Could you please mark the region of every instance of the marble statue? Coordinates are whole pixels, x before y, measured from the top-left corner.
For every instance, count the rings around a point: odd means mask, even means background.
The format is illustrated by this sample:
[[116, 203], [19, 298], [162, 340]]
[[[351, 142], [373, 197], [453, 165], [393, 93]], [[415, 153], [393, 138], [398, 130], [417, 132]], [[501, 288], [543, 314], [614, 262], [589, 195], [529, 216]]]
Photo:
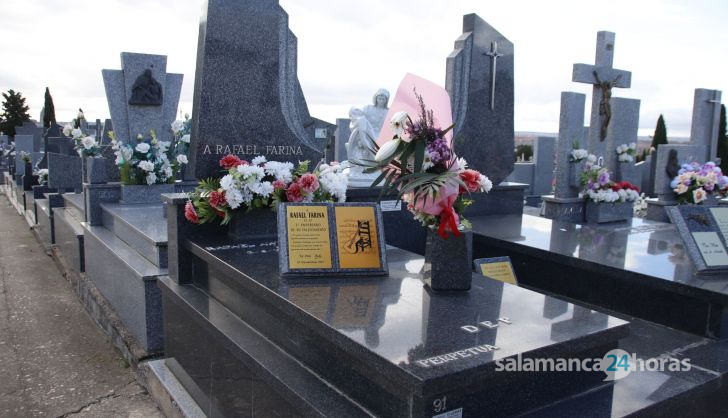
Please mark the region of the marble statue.
[[380, 89], [373, 95], [372, 105], [367, 105], [361, 108], [352, 107], [349, 113], [351, 134], [346, 145], [348, 160], [374, 160], [373, 146], [384, 123], [388, 110], [387, 106], [389, 99], [389, 92], [385, 89]]
[[349, 187], [369, 187], [374, 180], [378, 177], [378, 173], [363, 173], [363, 167], [357, 165], [356, 162], [373, 161], [375, 155], [374, 144], [385, 121], [388, 110], [387, 106], [390, 95], [386, 89], [380, 89], [373, 95], [372, 104], [360, 108], [352, 107], [349, 113], [351, 134], [346, 145], [347, 156], [349, 168]]

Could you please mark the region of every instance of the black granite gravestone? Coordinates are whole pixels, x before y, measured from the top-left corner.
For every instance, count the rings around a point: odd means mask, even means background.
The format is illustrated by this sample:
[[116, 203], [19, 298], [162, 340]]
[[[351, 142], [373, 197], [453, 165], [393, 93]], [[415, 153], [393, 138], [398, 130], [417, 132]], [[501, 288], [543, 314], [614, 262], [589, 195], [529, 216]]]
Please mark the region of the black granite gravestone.
[[511, 157], [514, 147], [514, 45], [504, 36], [477, 15], [469, 14], [463, 17], [463, 35], [459, 37], [455, 43], [455, 49], [447, 59], [446, 87], [451, 99], [453, 115], [456, 153], [467, 160], [471, 167], [484, 173], [497, 185], [507, 177], [513, 169], [515, 163]]
[[266, 156], [269, 160], [290, 161], [308, 160], [318, 161], [323, 157], [327, 138], [315, 140], [315, 128], [329, 128], [333, 133], [333, 125], [325, 124], [310, 116], [296, 73], [297, 39], [287, 27], [287, 15], [276, 0], [245, 0], [232, 2], [224, 0], [207, 0], [204, 4], [200, 27], [195, 81], [190, 163], [185, 178], [190, 179], [216, 176], [219, 171], [218, 160], [226, 154], [236, 154], [246, 160], [258, 155]]

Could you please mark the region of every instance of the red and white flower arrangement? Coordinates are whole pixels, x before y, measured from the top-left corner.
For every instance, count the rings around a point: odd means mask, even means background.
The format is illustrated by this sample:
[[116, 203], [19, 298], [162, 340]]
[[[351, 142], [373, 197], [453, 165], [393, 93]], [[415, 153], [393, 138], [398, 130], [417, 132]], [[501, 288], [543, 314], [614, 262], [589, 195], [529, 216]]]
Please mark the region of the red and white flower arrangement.
[[255, 209], [276, 209], [281, 202], [345, 202], [348, 177], [339, 163], [320, 164], [311, 174], [308, 161], [300, 162], [296, 168], [293, 163], [287, 162], [268, 161], [262, 156], [255, 157], [250, 163], [231, 154], [222, 158], [219, 163], [226, 174], [221, 178], [201, 180], [198, 186], [189, 196], [189, 200], [185, 207], [185, 217], [192, 223], [206, 223], [218, 220], [224, 225], [228, 223], [236, 213], [246, 213]]

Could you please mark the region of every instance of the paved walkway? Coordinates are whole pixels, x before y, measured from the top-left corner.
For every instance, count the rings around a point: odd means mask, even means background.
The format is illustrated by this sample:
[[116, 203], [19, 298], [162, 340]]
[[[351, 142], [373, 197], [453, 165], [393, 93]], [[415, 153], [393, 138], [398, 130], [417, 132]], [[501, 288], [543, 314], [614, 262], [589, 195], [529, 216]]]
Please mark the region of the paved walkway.
[[145, 418], [163, 417], [144, 388], [137, 383], [133, 372], [88, 315], [49, 255], [35, 238], [24, 219], [12, 208], [4, 195], [0, 195], [0, 417], [124, 417]]

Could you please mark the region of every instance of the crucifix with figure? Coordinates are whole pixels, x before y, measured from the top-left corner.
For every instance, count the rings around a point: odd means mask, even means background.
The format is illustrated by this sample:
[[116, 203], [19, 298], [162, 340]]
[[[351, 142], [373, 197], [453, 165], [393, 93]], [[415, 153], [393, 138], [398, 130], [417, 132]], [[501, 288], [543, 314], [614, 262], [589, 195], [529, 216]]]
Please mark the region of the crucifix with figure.
[[615, 150], [606, 150], [607, 141], [605, 141], [611, 117], [611, 110], [610, 101], [612, 93], [612, 88], [629, 88], [631, 84], [631, 72], [613, 68], [615, 33], [602, 31], [597, 33], [597, 43], [595, 65], [583, 64], [574, 64], [572, 81], [593, 85], [591, 117], [589, 131], [589, 152], [597, 156], [606, 156], [608, 152], [615, 152]]

